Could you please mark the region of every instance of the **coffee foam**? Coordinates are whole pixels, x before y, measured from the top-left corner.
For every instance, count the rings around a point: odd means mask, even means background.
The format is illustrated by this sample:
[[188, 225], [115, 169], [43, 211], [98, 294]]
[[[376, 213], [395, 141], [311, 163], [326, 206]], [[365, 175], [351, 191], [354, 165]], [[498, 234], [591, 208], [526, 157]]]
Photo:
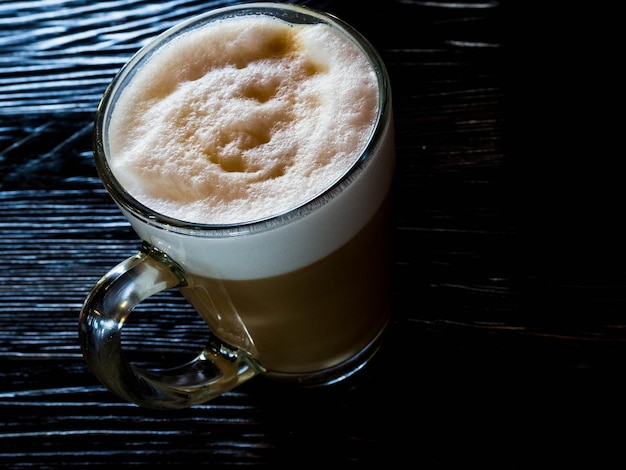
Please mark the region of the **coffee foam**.
[[118, 179], [129, 193], [156, 212], [189, 222], [206, 223], [231, 223], [255, 220], [284, 212], [318, 195], [340, 178], [359, 156], [372, 134], [378, 110], [378, 90], [376, 74], [362, 52], [340, 33], [326, 25], [291, 25], [275, 18], [258, 16], [244, 16], [220, 20], [185, 34], [154, 54], [123, 91], [113, 111], [109, 128], [111, 167]]
[[203, 236], [202, 231], [193, 237], [175, 230], [164, 230], [153, 224], [145, 223], [122, 206], [120, 207], [140, 237], [151, 245], [166, 253], [188, 273], [225, 280], [251, 280], [277, 276], [303, 268], [329, 255], [352, 239], [374, 215], [384, 202], [392, 183], [395, 157], [393, 118], [391, 113], [385, 115], [381, 125], [382, 131], [370, 157], [360, 164], [356, 177], [337, 194], [320, 207], [303, 217], [275, 226], [268, 230], [254, 231], [243, 235]]

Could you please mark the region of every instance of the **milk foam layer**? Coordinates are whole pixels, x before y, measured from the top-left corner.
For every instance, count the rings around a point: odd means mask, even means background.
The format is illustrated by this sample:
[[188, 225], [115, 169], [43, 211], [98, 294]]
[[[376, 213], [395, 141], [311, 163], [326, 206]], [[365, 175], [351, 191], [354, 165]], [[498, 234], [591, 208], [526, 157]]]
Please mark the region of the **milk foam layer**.
[[131, 195], [156, 212], [189, 222], [208, 223], [229, 223], [255, 220], [284, 212], [321, 193], [341, 177], [359, 156], [371, 137], [378, 112], [378, 84], [375, 72], [362, 51], [339, 32], [326, 25], [291, 25], [274, 17], [242, 16], [217, 21], [177, 38], [157, 53], [141, 68], [123, 91], [112, 113], [109, 131], [111, 159], [110, 164], [117, 178]]

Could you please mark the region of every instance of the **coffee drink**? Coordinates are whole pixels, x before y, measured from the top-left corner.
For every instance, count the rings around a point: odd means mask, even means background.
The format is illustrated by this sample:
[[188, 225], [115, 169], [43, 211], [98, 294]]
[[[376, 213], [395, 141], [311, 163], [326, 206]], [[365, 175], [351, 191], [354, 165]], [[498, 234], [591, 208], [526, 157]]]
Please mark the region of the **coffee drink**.
[[103, 121], [104, 149], [113, 195], [142, 239], [171, 257], [186, 274], [182, 291], [221, 340], [246, 352], [271, 375], [303, 382], [301, 376], [342, 366], [376, 343], [389, 320], [389, 197], [394, 164], [393, 129], [388, 85], [379, 59], [363, 39], [354, 39], [342, 26], [321, 21], [294, 21], [267, 14], [235, 14], [182, 29], [132, 64], [112, 88], [109, 116]]

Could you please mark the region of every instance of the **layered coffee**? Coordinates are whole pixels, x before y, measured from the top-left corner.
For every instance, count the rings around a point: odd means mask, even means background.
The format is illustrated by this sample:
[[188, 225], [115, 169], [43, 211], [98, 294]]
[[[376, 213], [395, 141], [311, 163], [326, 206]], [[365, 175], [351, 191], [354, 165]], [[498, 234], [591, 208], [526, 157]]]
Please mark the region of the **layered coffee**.
[[365, 348], [379, 335], [386, 325], [389, 311], [389, 285], [388, 272], [389, 254], [388, 205], [383, 204], [378, 212], [354, 238], [331, 254], [308, 266], [282, 275], [259, 279], [241, 280], [218, 279], [192, 275], [190, 287], [182, 289], [183, 293], [202, 315], [215, 333], [226, 342], [246, 349], [270, 371], [291, 374], [327, 369], [348, 360]]
[[107, 123], [108, 163], [117, 181], [131, 197], [154, 214], [120, 205], [141, 238], [166, 253], [183, 268], [188, 286], [181, 289], [218, 337], [231, 345], [243, 349], [271, 373], [299, 376], [344, 364], [377, 340], [389, 319], [389, 247], [388, 202], [394, 163], [393, 130], [388, 88], [379, 61], [364, 44], [351, 38], [344, 29], [324, 22], [296, 23], [261, 13], [222, 18], [188, 29], [151, 53], [133, 73], [126, 76]]

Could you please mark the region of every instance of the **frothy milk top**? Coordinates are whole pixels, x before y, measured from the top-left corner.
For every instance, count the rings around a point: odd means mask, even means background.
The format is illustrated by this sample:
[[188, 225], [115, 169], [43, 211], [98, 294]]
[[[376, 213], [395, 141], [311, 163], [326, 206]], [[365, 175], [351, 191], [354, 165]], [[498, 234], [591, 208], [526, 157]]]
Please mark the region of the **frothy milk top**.
[[378, 103], [377, 78], [370, 64], [358, 47], [327, 25], [291, 25], [279, 19], [261, 16], [242, 16], [218, 21], [185, 34], [155, 54], [138, 72], [123, 92], [112, 114], [109, 130], [112, 168], [116, 176], [130, 194], [155, 211], [184, 221], [202, 223], [229, 223], [251, 221], [284, 212], [324, 191], [346, 172], [370, 139], [376, 119]]

